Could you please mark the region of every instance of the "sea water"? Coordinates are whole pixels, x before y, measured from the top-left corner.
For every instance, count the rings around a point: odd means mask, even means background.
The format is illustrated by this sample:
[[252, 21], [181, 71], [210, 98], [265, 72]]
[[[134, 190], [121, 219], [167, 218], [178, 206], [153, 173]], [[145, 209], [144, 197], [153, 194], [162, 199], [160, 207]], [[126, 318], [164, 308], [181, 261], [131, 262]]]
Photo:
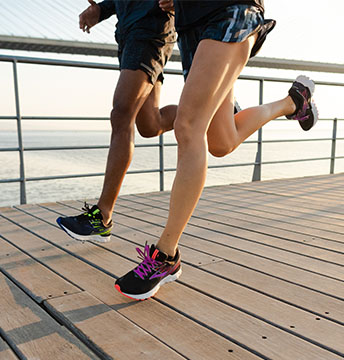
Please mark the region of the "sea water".
[[[24, 159], [26, 177], [31, 178], [48, 176], [71, 175], [95, 173], [104, 173], [106, 164], [108, 148], [101, 149], [26, 151]], [[108, 146], [110, 139], [110, 128], [105, 121], [98, 131], [96, 125], [74, 124], [69, 131], [66, 126], [60, 126], [65, 130], [58, 130], [60, 124], [56, 121], [51, 124], [51, 129], [39, 130], [39, 126], [29, 126], [25, 124], [23, 132], [23, 142], [25, 148], [39, 147]], [[26, 181], [27, 203], [38, 203], [71, 199], [86, 199], [99, 197], [103, 182], [103, 176], [51, 180]], [[266, 162], [300, 159], [322, 158], [331, 156], [331, 141], [318, 141], [263, 143], [262, 160]], [[329, 120], [321, 122], [309, 132], [303, 132], [296, 122], [274, 121], [263, 128], [263, 140], [314, 139], [332, 138], [332, 124]], [[330, 160], [262, 165], [262, 180], [328, 174], [330, 170]], [[205, 186], [247, 182], [252, 181], [254, 165], [209, 169]], [[215, 158], [209, 154], [209, 165], [223, 165], [255, 163], [257, 144], [248, 142], [257, 140], [257, 132], [244, 143], [231, 154], [223, 158]], [[123, 183], [120, 194], [138, 193], [156, 191], [160, 188], [158, 172], [141, 174], [128, 174]], [[159, 169], [159, 147], [137, 147], [129, 171]], [[19, 179], [19, 151], [1, 152], [0, 154], [0, 179]], [[20, 203], [19, 183], [0, 183], [0, 206], [10, 206]], [[0, 131], [0, 148], [14, 148], [18, 146], [17, 134], [14, 120], [12, 128], [7, 126], [6, 131]], [[166, 169], [176, 168], [177, 146], [167, 146], [164, 150], [164, 164]], [[164, 190], [168, 190], [172, 187], [175, 171], [165, 171]], [[136, 134], [136, 144], [158, 144], [158, 138], [144, 139]], [[335, 173], [344, 172], [344, 159], [337, 159], [335, 169]], [[337, 141], [337, 156], [344, 156], [344, 141]], [[173, 131], [164, 135], [164, 143], [175, 143]], [[338, 137], [344, 137], [344, 121], [338, 125]]]

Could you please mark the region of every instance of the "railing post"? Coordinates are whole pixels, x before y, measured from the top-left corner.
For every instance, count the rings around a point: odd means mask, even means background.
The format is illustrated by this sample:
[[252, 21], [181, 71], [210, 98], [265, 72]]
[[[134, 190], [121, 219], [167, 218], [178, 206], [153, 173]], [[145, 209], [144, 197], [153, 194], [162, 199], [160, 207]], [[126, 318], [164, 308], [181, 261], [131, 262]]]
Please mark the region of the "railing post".
[[160, 180], [159, 178], [160, 187], [160, 191], [164, 191], [164, 140], [163, 135], [162, 133], [159, 137], [159, 174]]
[[[257, 150], [255, 162], [256, 163], [254, 169], [252, 181], [260, 181], [261, 179], [262, 156], [262, 139], [263, 135], [261, 127], [258, 131], [258, 135]], [[262, 79], [260, 80], [259, 81], [259, 104], [260, 106], [263, 102], [263, 94], [264, 80]]]
[[337, 131], [337, 118], [334, 118], [333, 121], [333, 129], [332, 136], [331, 155], [331, 159], [330, 170], [330, 174], [332, 174], [334, 173], [336, 154], [336, 149]]
[[24, 156], [24, 150], [22, 134], [21, 118], [19, 98], [19, 86], [17, 68], [17, 63], [15, 59], [13, 62], [13, 73], [14, 85], [15, 95], [16, 115], [17, 125], [18, 147], [19, 151], [20, 169], [20, 204], [26, 204], [26, 179], [25, 175]]

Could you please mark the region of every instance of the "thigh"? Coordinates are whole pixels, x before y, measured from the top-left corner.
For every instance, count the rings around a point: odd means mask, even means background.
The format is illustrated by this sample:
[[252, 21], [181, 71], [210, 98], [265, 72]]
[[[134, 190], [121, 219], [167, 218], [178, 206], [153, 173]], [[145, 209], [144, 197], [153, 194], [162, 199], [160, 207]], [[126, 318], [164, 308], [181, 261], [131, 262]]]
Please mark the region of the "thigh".
[[226, 43], [214, 40], [205, 39], [200, 42], [194, 57], [192, 65], [182, 93], [178, 110], [177, 120], [193, 122], [197, 123], [193, 130], [206, 132], [212, 119], [228, 96], [235, 82], [249, 58], [250, 52], [255, 40], [254, 35], [244, 41], [239, 43]]
[[118, 82], [115, 91], [113, 101], [113, 105], [114, 109], [118, 109], [122, 112], [127, 112], [133, 114], [137, 114], [148, 97], [152, 90], [153, 86], [149, 80], [146, 73], [140, 70], [121, 70]]

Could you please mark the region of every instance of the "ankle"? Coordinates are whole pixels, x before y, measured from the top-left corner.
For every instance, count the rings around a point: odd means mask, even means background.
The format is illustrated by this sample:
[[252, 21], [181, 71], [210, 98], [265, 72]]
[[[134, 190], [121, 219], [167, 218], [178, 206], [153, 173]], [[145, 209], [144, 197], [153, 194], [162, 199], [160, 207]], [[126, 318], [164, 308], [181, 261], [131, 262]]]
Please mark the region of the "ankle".
[[105, 211], [101, 206], [97, 205], [100, 210], [102, 217], [103, 221], [102, 219], [104, 225], [106, 226], [110, 223], [112, 219], [111, 212]]
[[169, 257], [174, 258], [176, 254], [177, 250], [177, 247], [173, 246], [168, 246], [161, 244], [158, 242], [156, 246], [157, 249], [162, 252], [168, 255]]
[[290, 95], [289, 95], [285, 98], [286, 102], [286, 109], [285, 111], [286, 115], [290, 115], [294, 114], [297, 108], [295, 103]]

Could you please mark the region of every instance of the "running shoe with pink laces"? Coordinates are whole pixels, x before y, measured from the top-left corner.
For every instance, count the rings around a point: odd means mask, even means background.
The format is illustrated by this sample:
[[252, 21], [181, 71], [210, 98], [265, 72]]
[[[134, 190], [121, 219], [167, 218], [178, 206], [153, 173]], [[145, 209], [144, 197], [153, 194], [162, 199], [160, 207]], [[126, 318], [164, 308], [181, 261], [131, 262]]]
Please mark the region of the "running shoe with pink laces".
[[179, 249], [177, 249], [175, 256], [171, 257], [160, 251], [153, 245], [150, 246], [146, 244], [143, 251], [139, 248], [136, 249], [142, 262], [131, 271], [125, 275], [116, 280], [115, 287], [121, 294], [132, 299], [139, 300], [144, 300], [154, 296], [162, 285], [178, 279], [182, 272], [180, 254]]
[[290, 119], [298, 120], [300, 125], [303, 130], [308, 131], [314, 126], [318, 119], [318, 111], [314, 102], [312, 98], [314, 92], [315, 86], [314, 82], [309, 78], [303, 75], [299, 75], [296, 79], [289, 90], [289, 94], [294, 102], [296, 106], [296, 110], [293, 114], [286, 116], [289, 120]]

